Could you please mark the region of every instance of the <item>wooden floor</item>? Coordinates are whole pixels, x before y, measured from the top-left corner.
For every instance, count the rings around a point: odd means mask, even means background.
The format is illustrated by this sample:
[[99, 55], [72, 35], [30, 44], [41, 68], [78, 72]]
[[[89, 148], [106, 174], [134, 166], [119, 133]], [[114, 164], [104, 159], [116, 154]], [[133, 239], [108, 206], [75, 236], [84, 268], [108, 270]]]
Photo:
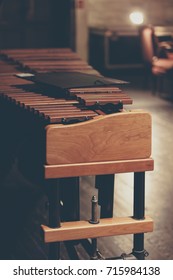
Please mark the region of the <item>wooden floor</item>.
[[[173, 136], [173, 103], [157, 95], [153, 96], [149, 90], [143, 90], [141, 84], [136, 88], [132, 82], [127, 91], [133, 99], [135, 103], [128, 108], [141, 108], [148, 111], [152, 114], [153, 124], [153, 147], [152, 154], [155, 161], [155, 170], [151, 172], [146, 172], [146, 214], [150, 215], [154, 220], [154, 232], [145, 234], [145, 248], [149, 253], [148, 259], [158, 260], [162, 259], [164, 260], [173, 259], [173, 246], [172, 242], [173, 228], [173, 146], [172, 142]], [[0, 237], [0, 259], [47, 259], [48, 246], [43, 244], [40, 232], [40, 223], [47, 223], [47, 217], [46, 198], [41, 187], [32, 185], [17, 171], [17, 161], [3, 183], [1, 183], [0, 204], [0, 220], [1, 224]], [[132, 215], [133, 211], [132, 198], [133, 200], [133, 174], [120, 174], [115, 176], [115, 200], [114, 211], [117, 216]], [[98, 241], [98, 248], [105, 257], [110, 257], [119, 256], [123, 253], [130, 253], [132, 249], [132, 235], [115, 237], [101, 238]], [[93, 194], [97, 194], [94, 184], [94, 177], [84, 177], [80, 179], [81, 184], [80, 188], [81, 194], [81, 218], [90, 218], [90, 201]], [[81, 259], [89, 259], [88, 254], [84, 251], [82, 246], [79, 243], [76, 247]], [[67, 250], [62, 243], [62, 259], [68, 259]]]

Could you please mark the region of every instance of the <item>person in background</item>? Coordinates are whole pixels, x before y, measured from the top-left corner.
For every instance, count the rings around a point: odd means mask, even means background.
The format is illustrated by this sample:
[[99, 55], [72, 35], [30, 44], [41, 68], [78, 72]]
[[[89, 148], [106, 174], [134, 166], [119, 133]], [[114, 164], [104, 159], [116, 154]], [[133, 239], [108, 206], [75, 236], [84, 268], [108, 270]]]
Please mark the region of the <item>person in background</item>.
[[173, 59], [165, 58], [159, 58], [155, 56], [154, 55], [152, 62], [152, 72], [156, 74], [163, 74], [167, 72], [168, 71], [173, 70]]

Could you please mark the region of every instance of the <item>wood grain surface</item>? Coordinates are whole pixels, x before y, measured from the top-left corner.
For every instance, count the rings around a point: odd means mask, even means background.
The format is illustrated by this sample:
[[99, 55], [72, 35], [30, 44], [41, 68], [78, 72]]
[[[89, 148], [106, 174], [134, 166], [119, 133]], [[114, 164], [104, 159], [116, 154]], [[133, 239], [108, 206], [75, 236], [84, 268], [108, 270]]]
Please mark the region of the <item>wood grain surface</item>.
[[77, 124], [62, 126], [64, 125], [55, 125], [47, 126], [46, 131], [46, 164], [50, 165], [59, 164], [88, 163], [87, 162], [113, 161], [117, 160], [140, 159], [150, 158], [151, 152], [151, 117], [148, 113], [140, 111], [132, 111], [130, 112], [124, 112], [98, 117], [93, 120]]

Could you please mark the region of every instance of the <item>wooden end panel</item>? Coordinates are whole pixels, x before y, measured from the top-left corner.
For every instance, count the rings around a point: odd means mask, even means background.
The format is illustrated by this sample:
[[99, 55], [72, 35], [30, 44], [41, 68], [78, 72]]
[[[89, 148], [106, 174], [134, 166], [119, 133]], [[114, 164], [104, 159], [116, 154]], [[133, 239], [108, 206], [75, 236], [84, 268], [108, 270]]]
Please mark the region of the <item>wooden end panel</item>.
[[108, 236], [120, 235], [131, 234], [151, 232], [153, 231], [153, 220], [149, 217], [147, 217], [143, 220], [136, 220], [130, 217], [125, 217], [121, 218], [117, 217], [115, 218], [109, 218], [101, 219], [99, 224], [91, 224], [87, 221], [82, 221], [68, 222], [62, 223], [60, 228], [53, 229], [46, 226], [42, 225], [43, 234], [44, 238], [44, 242], [48, 243], [51, 242], [58, 242], [62, 241], [82, 239], [93, 238]]
[[151, 154], [151, 118], [150, 114], [141, 111], [137, 112], [125, 112], [96, 117], [95, 119], [81, 123], [69, 125], [48, 125], [46, 128], [46, 164], [50, 165], [99, 162], [135, 159], [142, 159], [149, 158]]

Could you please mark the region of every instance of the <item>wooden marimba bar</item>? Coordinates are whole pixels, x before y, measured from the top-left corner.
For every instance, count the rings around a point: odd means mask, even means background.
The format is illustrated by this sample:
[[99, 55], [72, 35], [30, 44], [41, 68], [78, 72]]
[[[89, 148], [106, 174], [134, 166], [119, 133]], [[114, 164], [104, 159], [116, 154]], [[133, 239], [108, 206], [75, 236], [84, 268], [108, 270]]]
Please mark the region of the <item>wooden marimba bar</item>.
[[[106, 112], [96, 109], [108, 103], [116, 105], [121, 102], [124, 104], [131, 104], [132, 100], [127, 94], [123, 93], [120, 89], [116, 87], [102, 88], [96, 89], [98, 88], [83, 89], [85, 88], [77, 89], [73, 89], [69, 90], [69, 94], [64, 98], [59, 98], [51, 97], [45, 94], [45, 92], [40, 93], [36, 88], [35, 91], [24, 90], [24, 89], [12, 86], [9, 84], [17, 85], [19, 83], [19, 79], [16, 77], [7, 75], [1, 78], [0, 92], [4, 100], [9, 101], [24, 110], [29, 111], [38, 116], [44, 118], [47, 123], [62, 123], [66, 119], [70, 119], [87, 120], [92, 118], [100, 114], [102, 115]], [[27, 84], [24, 81], [23, 85]]]
[[[50, 259], [60, 259], [60, 249], [59, 245], [62, 241], [91, 239], [92, 254], [91, 259], [100, 258], [97, 248], [96, 241], [98, 237], [128, 234], [134, 234], [133, 249], [130, 258], [144, 259], [146, 255], [144, 247], [144, 232], [149, 232], [153, 230], [153, 222], [151, 218], [145, 215], [144, 193], [145, 187], [145, 171], [153, 171], [153, 160], [151, 156], [151, 118], [148, 113], [138, 110], [126, 110], [123, 105], [132, 104], [132, 99], [117, 86], [104, 86], [85, 88], [71, 88], [65, 94], [58, 90], [45, 88], [24, 79], [20, 79], [14, 75], [20, 71], [33, 73], [38, 72], [80, 71], [86, 73], [101, 75], [69, 49], [28, 49], [24, 50], [7, 50], [1, 51], [2, 63], [4, 67], [4, 72], [1, 76], [0, 87], [0, 98], [7, 126], [13, 121], [13, 131], [26, 143], [24, 151], [20, 151], [19, 160], [25, 157], [25, 162], [21, 161], [21, 171], [31, 179], [40, 178], [44, 181], [49, 199], [49, 225], [41, 225], [44, 241], [50, 244]], [[114, 173], [134, 172], [134, 214], [128, 217], [113, 217]], [[88, 175], [96, 175], [96, 185], [98, 189], [99, 201], [101, 208], [101, 215], [98, 223], [92, 223], [87, 220], [80, 221], [79, 216], [79, 177]], [[60, 187], [66, 186], [70, 182], [72, 186], [66, 195], [63, 208], [65, 213], [61, 218], [60, 211]], [[67, 196], [71, 196], [75, 199], [69, 203]], [[16, 138], [16, 146], [20, 139]], [[120, 258], [128, 258], [128, 255], [124, 256]]]
[[34, 72], [32, 73], [39, 72], [55, 72], [74, 71], [83, 72], [91, 74], [100, 74], [95, 70], [78, 56], [78, 55], [70, 50], [71, 49], [65, 48], [67, 49], [39, 49], [26, 49], [22, 50], [18, 49], [14, 50], [4, 50], [2, 55], [10, 62], [15, 62], [22, 70], [29, 71]]

